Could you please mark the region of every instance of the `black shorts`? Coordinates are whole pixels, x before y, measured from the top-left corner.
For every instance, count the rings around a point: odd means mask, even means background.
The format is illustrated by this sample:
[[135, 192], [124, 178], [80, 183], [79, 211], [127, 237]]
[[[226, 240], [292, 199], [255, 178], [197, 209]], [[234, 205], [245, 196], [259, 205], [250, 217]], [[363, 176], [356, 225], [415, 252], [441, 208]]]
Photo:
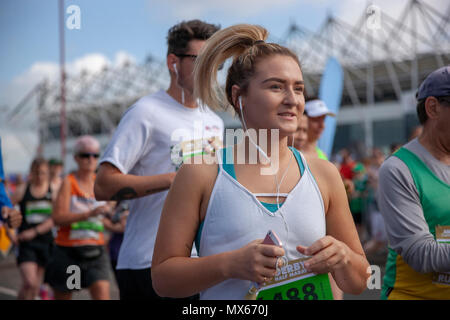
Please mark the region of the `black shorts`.
[[68, 268], [72, 266], [78, 267], [80, 272], [80, 289], [89, 287], [95, 282], [101, 280], [105, 280], [109, 281], [111, 271], [108, 257], [104, 246], [92, 246], [66, 247], [55, 245], [54, 251], [45, 276], [45, 282], [49, 283], [52, 288], [60, 292], [69, 292], [78, 290], [74, 284], [73, 277], [76, 273], [74, 267]]
[[164, 298], [159, 296], [154, 290], [152, 284], [151, 272], [151, 268], [147, 268], [145, 269], [140, 269], [136, 270], [132, 269], [118, 269], [116, 272], [117, 280], [120, 292], [120, 299], [123, 300], [193, 300], [199, 300], [199, 294], [187, 298], [179, 299]]
[[52, 238], [51, 241], [45, 241], [35, 239], [25, 242], [21, 242], [18, 247], [17, 264], [19, 265], [25, 262], [33, 262], [37, 263], [41, 267], [45, 268], [48, 264], [50, 260], [52, 253], [54, 244]]

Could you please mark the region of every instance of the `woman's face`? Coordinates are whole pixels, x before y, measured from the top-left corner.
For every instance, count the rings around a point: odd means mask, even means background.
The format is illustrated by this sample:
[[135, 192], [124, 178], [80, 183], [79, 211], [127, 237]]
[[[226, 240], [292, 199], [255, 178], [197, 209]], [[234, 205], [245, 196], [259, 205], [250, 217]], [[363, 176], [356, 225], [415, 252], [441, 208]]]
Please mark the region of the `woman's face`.
[[77, 162], [79, 170], [90, 171], [95, 172], [97, 165], [99, 154], [99, 149], [94, 147], [84, 147], [82, 150], [75, 155], [75, 161]]
[[323, 116], [313, 117], [308, 117], [308, 140], [311, 141], [316, 141], [319, 139], [325, 128], [325, 119], [326, 115], [321, 115]]
[[31, 173], [31, 180], [36, 184], [41, 185], [48, 181], [49, 179], [49, 169], [48, 165], [44, 164], [42, 164], [35, 167], [34, 167]]
[[292, 136], [297, 130], [298, 122], [298, 118], [303, 114], [305, 101], [304, 98], [304, 85], [302, 73], [300, 68], [296, 61], [291, 57], [282, 55], [276, 55], [260, 60], [255, 67], [255, 74], [250, 80], [246, 94], [242, 96], [243, 115], [248, 128], [261, 129], [279, 129], [279, 137]]

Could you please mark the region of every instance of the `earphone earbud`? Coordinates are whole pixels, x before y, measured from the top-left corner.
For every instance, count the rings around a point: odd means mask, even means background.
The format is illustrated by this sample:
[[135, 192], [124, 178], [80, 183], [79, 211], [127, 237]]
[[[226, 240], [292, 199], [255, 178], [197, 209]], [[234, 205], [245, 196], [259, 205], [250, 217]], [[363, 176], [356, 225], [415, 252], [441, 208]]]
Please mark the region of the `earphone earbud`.
[[177, 76], [178, 78], [178, 73], [176, 65], [176, 63], [172, 63], [174, 64], [172, 65], [174, 69], [175, 73]]
[[243, 117], [242, 104], [242, 98], [240, 95], [238, 98], [241, 115], [241, 117]]

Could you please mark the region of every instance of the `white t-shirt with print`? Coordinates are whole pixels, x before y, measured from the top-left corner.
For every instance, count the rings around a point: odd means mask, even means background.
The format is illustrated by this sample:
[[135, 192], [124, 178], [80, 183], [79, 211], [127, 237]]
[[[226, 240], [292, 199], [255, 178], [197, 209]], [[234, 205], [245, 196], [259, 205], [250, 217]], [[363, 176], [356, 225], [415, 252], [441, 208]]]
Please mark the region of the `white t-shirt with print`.
[[[209, 148], [208, 140], [215, 138], [222, 141], [224, 128], [223, 120], [208, 108], [188, 108], [180, 104], [164, 91], [162, 90], [156, 93], [146, 96], [140, 99], [125, 112], [99, 163], [109, 162], [119, 169], [123, 174], [130, 174], [140, 176], [149, 176], [174, 172], [179, 168], [183, 158], [188, 153], [194, 154], [197, 152], [186, 152], [192, 145]], [[118, 259], [117, 269], [142, 269], [151, 267], [153, 251], [163, 205], [168, 191], [164, 191], [130, 201], [130, 213], [127, 220], [126, 228]]]

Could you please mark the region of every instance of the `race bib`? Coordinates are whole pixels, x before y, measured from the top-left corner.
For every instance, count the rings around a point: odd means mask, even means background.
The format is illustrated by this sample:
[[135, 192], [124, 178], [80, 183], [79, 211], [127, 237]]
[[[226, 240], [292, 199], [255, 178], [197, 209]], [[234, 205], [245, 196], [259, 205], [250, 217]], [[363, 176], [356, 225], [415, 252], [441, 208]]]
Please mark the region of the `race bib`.
[[39, 224], [45, 221], [51, 216], [52, 212], [52, 203], [46, 199], [41, 201], [27, 201], [26, 206], [25, 219], [28, 224]]
[[87, 220], [76, 222], [71, 224], [71, 229], [69, 238], [75, 240], [94, 239], [98, 240], [100, 237], [100, 232], [104, 232], [104, 227], [102, 223], [98, 217], [92, 217]]
[[[450, 244], [450, 226], [435, 226], [436, 241], [439, 243], [443, 243]], [[432, 283], [439, 285], [441, 285], [450, 286], [450, 272], [436, 272], [434, 273], [433, 274]]]
[[315, 274], [307, 271], [303, 263], [309, 258], [302, 258], [300, 259], [291, 261], [285, 266], [279, 269], [274, 278], [264, 283], [258, 292], [256, 299], [259, 300], [333, 300], [333, 296], [329, 279], [328, 274]]

